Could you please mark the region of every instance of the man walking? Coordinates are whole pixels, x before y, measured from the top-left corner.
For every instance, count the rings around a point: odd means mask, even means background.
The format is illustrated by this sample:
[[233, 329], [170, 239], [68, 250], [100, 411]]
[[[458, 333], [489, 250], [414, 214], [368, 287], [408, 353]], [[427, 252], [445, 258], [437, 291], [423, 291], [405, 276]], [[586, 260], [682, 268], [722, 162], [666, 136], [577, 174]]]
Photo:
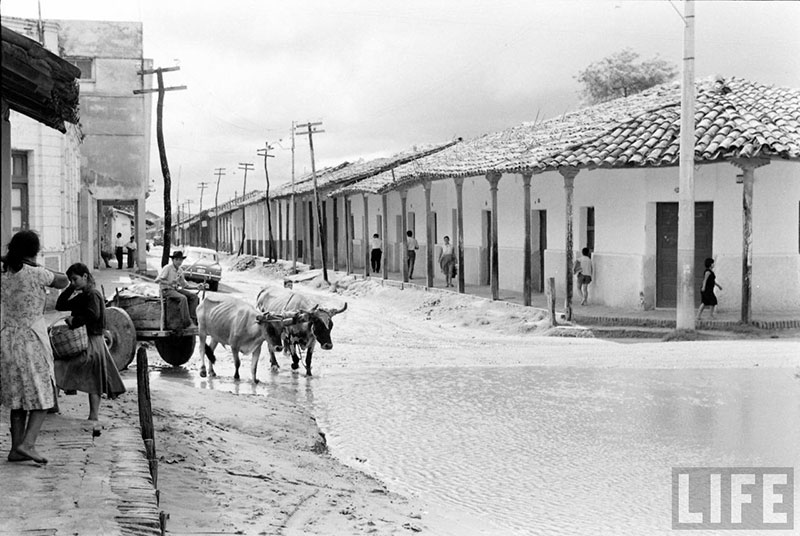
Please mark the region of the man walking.
[[118, 232], [116, 236], [115, 243], [115, 254], [118, 266], [118, 269], [122, 270], [123, 258], [123, 249], [125, 245], [125, 241], [122, 237], [122, 233]]
[[371, 246], [371, 256], [370, 254], [371, 269], [372, 273], [377, 273], [380, 271], [382, 254], [382, 242], [377, 233], [375, 233], [372, 238], [370, 242]]
[[408, 275], [409, 279], [413, 279], [413, 274], [415, 263], [416, 255], [416, 251], [419, 248], [417, 240], [413, 236], [413, 232], [409, 229], [406, 234], [407, 234], [407, 267]]

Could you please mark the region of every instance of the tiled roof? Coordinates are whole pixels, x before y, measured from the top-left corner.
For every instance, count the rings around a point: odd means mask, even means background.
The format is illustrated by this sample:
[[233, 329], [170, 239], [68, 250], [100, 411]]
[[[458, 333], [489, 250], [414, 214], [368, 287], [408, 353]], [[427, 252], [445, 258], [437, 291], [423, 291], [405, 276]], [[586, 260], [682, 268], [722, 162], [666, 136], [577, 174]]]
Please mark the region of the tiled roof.
[[[432, 154], [441, 151], [458, 143], [458, 141], [413, 148], [390, 157], [380, 158], [352, 163], [346, 162], [337, 166], [328, 168], [317, 172], [317, 187], [321, 190], [327, 190], [356, 182], [380, 173], [392, 168]], [[313, 178], [310, 173], [295, 181], [294, 193], [300, 195], [313, 192]], [[292, 184], [284, 184], [270, 197], [274, 199], [289, 196], [292, 192]]]
[[[702, 162], [759, 157], [800, 158], [800, 90], [762, 85], [739, 79], [698, 86], [695, 107], [695, 162]], [[619, 125], [590, 142], [581, 144], [545, 160], [540, 164], [539, 169], [567, 166], [592, 167], [670, 166], [679, 164], [680, 100], [672, 105], [647, 112]]]
[[[384, 173], [335, 191], [334, 195], [359, 193], [380, 193], [427, 179], [484, 175], [489, 172], [511, 173], [544, 171], [569, 166], [582, 167], [661, 166], [677, 165], [679, 157], [680, 83], [674, 82], [657, 86], [637, 94], [595, 105], [545, 121], [525, 123], [502, 131], [484, 135], [394, 169], [394, 174]], [[758, 156], [788, 158], [800, 158], [800, 90], [761, 85], [736, 78], [726, 81], [708, 79], [696, 82], [696, 161], [705, 161]]]

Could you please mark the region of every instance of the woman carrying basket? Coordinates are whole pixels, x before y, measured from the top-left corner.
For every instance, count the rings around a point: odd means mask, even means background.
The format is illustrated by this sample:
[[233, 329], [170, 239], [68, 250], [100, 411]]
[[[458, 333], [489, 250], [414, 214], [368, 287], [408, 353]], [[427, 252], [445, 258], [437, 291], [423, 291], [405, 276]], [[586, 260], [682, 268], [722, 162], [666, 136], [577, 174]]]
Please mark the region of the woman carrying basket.
[[88, 349], [78, 356], [68, 360], [56, 360], [55, 365], [56, 382], [59, 388], [65, 391], [79, 391], [89, 393], [89, 420], [95, 421], [99, 420], [99, 410], [101, 395], [105, 394], [112, 399], [127, 391], [125, 387], [103, 337], [103, 331], [105, 327], [105, 303], [87, 266], [82, 263], [75, 263], [69, 267], [66, 273], [71, 284], [60, 294], [55, 308], [60, 311], [70, 311], [72, 315], [65, 320], [67, 324], [72, 330], [85, 325], [88, 336]]
[[68, 277], [35, 264], [40, 248], [40, 239], [34, 231], [24, 230], [16, 233], [9, 242], [7, 256], [2, 259], [2, 272], [0, 276], [0, 296], [2, 315], [0, 319], [0, 403], [10, 409], [11, 447], [7, 458], [9, 462], [32, 461], [45, 464], [48, 460], [37, 452], [35, 446], [39, 431], [49, 409], [55, 406], [54, 371], [52, 351], [43, 314], [46, 300], [46, 286], [61, 289], [68, 285]]

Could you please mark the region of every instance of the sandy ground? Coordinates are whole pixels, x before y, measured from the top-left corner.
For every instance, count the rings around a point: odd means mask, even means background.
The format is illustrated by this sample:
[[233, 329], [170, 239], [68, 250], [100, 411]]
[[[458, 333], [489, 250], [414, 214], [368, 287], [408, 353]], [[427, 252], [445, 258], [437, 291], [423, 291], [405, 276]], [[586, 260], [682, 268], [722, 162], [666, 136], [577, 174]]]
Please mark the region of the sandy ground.
[[[487, 524], [450, 517], [445, 506], [420, 503], [416, 498], [397, 495], [380, 482], [332, 456], [303, 398], [292, 385], [309, 385], [290, 372], [287, 359], [279, 356], [282, 368], [276, 375], [270, 372], [264, 356], [258, 374], [268, 395], [256, 395], [250, 382], [249, 357], [243, 359], [242, 378], [234, 392], [196, 388], [198, 356], [183, 368], [170, 373], [170, 380], [153, 382], [152, 397], [158, 453], [161, 508], [169, 513], [168, 534], [316, 534], [325, 535], [408, 534], [463, 535], [496, 534]], [[382, 286], [378, 282], [341, 279], [331, 288], [314, 279], [296, 289], [316, 295], [323, 304], [338, 305], [346, 301], [349, 309], [335, 319], [333, 351], [315, 353], [313, 381], [325, 381], [325, 374], [350, 369], [373, 369], [384, 374], [392, 367], [482, 366], [683, 367], [800, 367], [800, 343], [795, 334], [781, 334], [779, 340], [753, 340], [623, 344], [595, 339], [548, 337], [552, 332], [540, 312], [450, 293], [401, 290]], [[281, 284], [283, 271], [258, 267], [245, 271], [226, 270], [224, 282], [252, 304], [260, 287]], [[133, 388], [122, 400], [104, 405], [103, 413], [112, 418], [138, 419]], [[225, 369], [219, 367], [220, 381], [231, 381]], [[126, 373], [130, 388], [136, 387], [133, 371]], [[229, 353], [217, 351], [221, 361], [231, 362]], [[153, 351], [151, 363], [161, 362]]]

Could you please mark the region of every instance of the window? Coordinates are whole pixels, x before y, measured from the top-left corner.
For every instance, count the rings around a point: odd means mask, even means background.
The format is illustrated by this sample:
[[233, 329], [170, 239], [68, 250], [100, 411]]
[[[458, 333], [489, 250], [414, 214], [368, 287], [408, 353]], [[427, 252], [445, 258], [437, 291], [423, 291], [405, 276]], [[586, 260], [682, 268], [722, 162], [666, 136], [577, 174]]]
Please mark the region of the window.
[[12, 189], [11, 193], [12, 227], [12, 232], [16, 232], [20, 230], [29, 228], [29, 211], [28, 188], [28, 155], [26, 152], [12, 151]]
[[72, 58], [67, 58], [67, 62], [68, 61], [80, 69], [81, 72], [80, 77], [81, 80], [94, 80], [94, 62], [93, 58], [84, 58], [74, 57]]
[[586, 207], [586, 247], [591, 251], [595, 250], [595, 207]]

